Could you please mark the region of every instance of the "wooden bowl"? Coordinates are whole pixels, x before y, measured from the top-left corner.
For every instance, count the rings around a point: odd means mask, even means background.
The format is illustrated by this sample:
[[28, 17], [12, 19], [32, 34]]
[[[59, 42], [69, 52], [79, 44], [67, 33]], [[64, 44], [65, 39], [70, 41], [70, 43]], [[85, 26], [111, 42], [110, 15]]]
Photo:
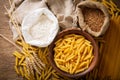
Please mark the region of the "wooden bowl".
[[[80, 77], [90, 72], [95, 66], [97, 62], [98, 58], [98, 45], [97, 47], [95, 40], [91, 37], [93, 36], [91, 36], [87, 33], [83, 31], [82, 31], [78, 28], [71, 28], [69, 29], [63, 30], [63, 31], [59, 33], [51, 44], [50, 43], [49, 50], [49, 60], [53, 68], [58, 72], [64, 76], [74, 78]], [[54, 52], [53, 48], [55, 47], [55, 42], [59, 39], [66, 35], [68, 35], [69, 34], [75, 34], [84, 36], [87, 40], [91, 41], [91, 43], [93, 46], [93, 53], [94, 57], [91, 63], [88, 68], [88, 69], [85, 70], [85, 71], [78, 73], [74, 74], [70, 74], [66, 72], [63, 71], [57, 67], [55, 62], [54, 59]]]

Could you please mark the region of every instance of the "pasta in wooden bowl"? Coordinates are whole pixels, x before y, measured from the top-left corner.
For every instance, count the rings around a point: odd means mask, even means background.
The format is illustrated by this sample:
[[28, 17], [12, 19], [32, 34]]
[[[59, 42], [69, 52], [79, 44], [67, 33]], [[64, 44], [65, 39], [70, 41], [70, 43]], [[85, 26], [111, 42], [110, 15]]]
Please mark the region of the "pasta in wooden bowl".
[[71, 29], [67, 29], [59, 33], [52, 43], [49, 47], [49, 60], [54, 69], [63, 75], [68, 77], [72, 77], [73, 78], [82, 76], [89, 72], [95, 67], [98, 57], [98, 47], [95, 42], [93, 38], [87, 33], [82, 31], [78, 28], [71, 28], [73, 29], [69, 28]]

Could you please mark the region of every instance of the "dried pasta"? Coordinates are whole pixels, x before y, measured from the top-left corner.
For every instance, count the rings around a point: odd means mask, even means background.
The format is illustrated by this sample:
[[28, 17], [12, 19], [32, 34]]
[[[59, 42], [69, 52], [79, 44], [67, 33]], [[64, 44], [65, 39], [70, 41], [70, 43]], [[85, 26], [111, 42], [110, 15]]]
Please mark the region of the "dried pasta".
[[72, 74], [76, 73], [81, 72], [87, 69], [91, 62], [94, 56], [93, 53], [93, 47], [90, 41], [89, 41], [82, 36], [80, 35], [72, 34], [68, 34], [70, 35], [67, 35], [61, 38], [55, 42], [55, 46], [54, 50], [55, 52], [54, 56], [54, 60], [58, 68], [59, 68], [64, 71], [69, 73]]

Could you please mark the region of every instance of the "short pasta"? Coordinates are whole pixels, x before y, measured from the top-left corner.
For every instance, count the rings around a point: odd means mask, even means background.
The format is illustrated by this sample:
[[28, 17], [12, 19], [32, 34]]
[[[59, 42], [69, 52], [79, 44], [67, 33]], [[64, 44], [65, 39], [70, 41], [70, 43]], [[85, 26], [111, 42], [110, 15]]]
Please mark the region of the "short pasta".
[[71, 74], [73, 74], [81, 72], [87, 69], [89, 66], [91, 62], [94, 57], [93, 52], [93, 47], [91, 43], [91, 42], [86, 39], [82, 35], [70, 34], [68, 35], [67, 35], [61, 38], [55, 42], [54, 53], [55, 51], [54, 56], [54, 60], [58, 68], [60, 68], [62, 70]]

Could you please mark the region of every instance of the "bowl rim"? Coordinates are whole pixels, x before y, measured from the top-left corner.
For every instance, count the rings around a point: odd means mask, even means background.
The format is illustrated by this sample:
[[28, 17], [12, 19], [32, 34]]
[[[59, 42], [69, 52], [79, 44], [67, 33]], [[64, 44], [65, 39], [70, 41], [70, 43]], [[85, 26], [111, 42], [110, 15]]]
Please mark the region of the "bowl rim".
[[[83, 76], [93, 70], [97, 63], [98, 59], [98, 47], [95, 41], [91, 35], [84, 31], [83, 31], [79, 28], [68, 28], [70, 29], [66, 29], [60, 32], [55, 38], [53, 42], [49, 45], [48, 50], [49, 48], [49, 53], [48, 58], [52, 67], [59, 73], [64, 76], [72, 78], [80, 77]], [[54, 59], [54, 53], [52, 53], [53, 51], [53, 49], [55, 45], [54, 43], [63, 36], [69, 34], [73, 34], [71, 33], [78, 34], [79, 34], [83, 36], [89, 40], [90, 40], [93, 46], [94, 56], [94, 57], [89, 67], [87, 67], [89, 68], [84, 71], [79, 73], [74, 74], [70, 74], [59, 69], [56, 65]]]

